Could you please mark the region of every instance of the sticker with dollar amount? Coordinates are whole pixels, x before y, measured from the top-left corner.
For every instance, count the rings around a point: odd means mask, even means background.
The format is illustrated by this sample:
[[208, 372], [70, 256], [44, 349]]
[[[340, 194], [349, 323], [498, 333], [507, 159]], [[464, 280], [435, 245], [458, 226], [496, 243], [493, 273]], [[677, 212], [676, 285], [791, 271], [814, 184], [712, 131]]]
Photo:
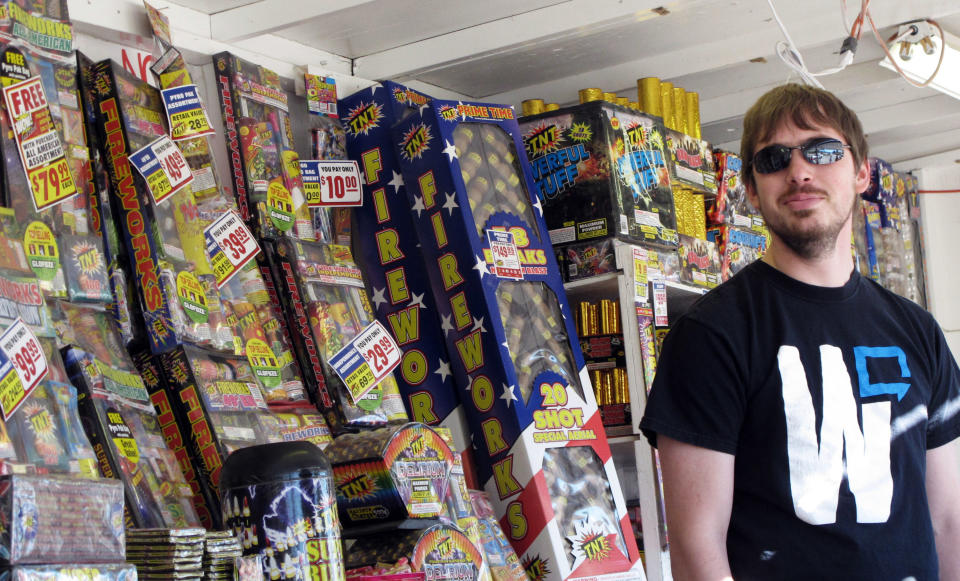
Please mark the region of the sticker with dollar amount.
[[0, 337], [0, 408], [4, 419], [9, 418], [27, 398], [48, 373], [47, 361], [39, 341], [29, 327], [19, 317]]
[[374, 321], [330, 359], [330, 364], [346, 385], [354, 402], [359, 404], [362, 399], [382, 381], [399, 365], [402, 353], [392, 336], [379, 321]]
[[300, 169], [308, 205], [312, 207], [359, 206], [363, 204], [359, 166], [355, 160], [300, 160]]
[[220, 288], [235, 275], [251, 260], [259, 254], [260, 248], [253, 236], [236, 211], [231, 209], [204, 230], [206, 249], [216, 280], [217, 287]]

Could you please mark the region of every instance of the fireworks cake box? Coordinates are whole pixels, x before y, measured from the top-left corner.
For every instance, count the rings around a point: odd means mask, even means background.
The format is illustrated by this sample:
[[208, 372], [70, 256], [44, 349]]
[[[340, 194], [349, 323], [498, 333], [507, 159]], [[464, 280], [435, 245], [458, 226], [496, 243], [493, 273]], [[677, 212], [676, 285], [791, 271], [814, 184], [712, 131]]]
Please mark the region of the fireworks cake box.
[[666, 130], [667, 147], [669, 152], [669, 166], [671, 183], [675, 188], [684, 187], [709, 196], [717, 194], [717, 179], [712, 149], [707, 142], [673, 130]]
[[749, 229], [762, 224], [763, 220], [758, 211], [753, 207], [748, 198], [745, 184], [741, 178], [742, 160], [736, 155], [727, 151], [715, 150], [714, 155], [716, 168], [717, 196], [707, 209], [707, 219], [710, 224], [721, 225], [731, 225], [736, 227]]
[[501, 523], [532, 579], [606, 578], [642, 578], [638, 553], [590, 382], [542, 214], [512, 108], [487, 104], [434, 101], [394, 127], [394, 137], [432, 288], [441, 319], [450, 322], [445, 336], [454, 374], [475, 440], [479, 480], [493, 500]]
[[680, 263], [680, 281], [697, 287], [713, 288], [721, 283], [721, 259], [717, 244], [707, 240], [684, 235], [680, 235], [679, 239], [680, 243], [677, 252]]
[[708, 240], [716, 244], [721, 257], [721, 279], [725, 281], [752, 262], [762, 257], [767, 245], [767, 240], [763, 235], [754, 231], [734, 227], [729, 225], [713, 226], [707, 232]]
[[339, 515], [345, 530], [407, 519], [437, 519], [441, 514], [448, 484], [448, 478], [454, 462], [450, 448], [439, 434], [424, 424], [409, 423], [404, 425], [339, 436], [324, 451], [333, 468]]
[[484, 559], [479, 548], [459, 529], [451, 525], [439, 524], [424, 529], [368, 535], [357, 540], [346, 554], [346, 565], [348, 569], [375, 565], [379, 563], [392, 564], [405, 559], [413, 572], [424, 572], [426, 581], [479, 581]]
[[126, 499], [126, 522], [131, 527], [168, 527], [197, 526], [199, 520], [191, 502], [191, 489], [184, 476], [175, 453], [168, 448], [146, 389], [133, 363], [122, 346], [114, 322], [106, 311], [89, 307], [61, 303], [63, 340], [68, 345], [63, 350], [70, 378], [79, 393], [79, 407], [85, 430], [91, 441], [102, 475], [122, 480]]
[[412, 421], [449, 427], [460, 449], [469, 447], [462, 408], [449, 369], [450, 358], [443, 339], [444, 334], [427, 278], [417, 275], [425, 269], [422, 256], [417, 248], [418, 241], [390, 131], [392, 125], [428, 102], [431, 98], [396, 83], [384, 82], [358, 92], [340, 101], [348, 154], [358, 162], [365, 178], [363, 186], [364, 204], [354, 210], [355, 229], [354, 254], [372, 291], [376, 316], [392, 333], [404, 353], [395, 377]]
[[671, 246], [676, 246], [676, 224], [669, 176], [665, 129], [659, 120], [630, 109], [603, 102], [591, 102], [523, 118], [520, 126], [532, 174], [532, 191], [541, 203], [551, 243], [558, 245], [610, 237], [623, 237], [633, 240], [644, 240]]

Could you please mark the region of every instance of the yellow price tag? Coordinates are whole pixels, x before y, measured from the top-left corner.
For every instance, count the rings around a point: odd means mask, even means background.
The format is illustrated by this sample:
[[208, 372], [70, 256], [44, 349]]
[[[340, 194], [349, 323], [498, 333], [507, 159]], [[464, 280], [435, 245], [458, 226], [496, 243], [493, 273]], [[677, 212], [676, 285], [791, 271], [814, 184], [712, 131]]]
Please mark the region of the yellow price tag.
[[28, 171], [28, 177], [37, 209], [42, 209], [55, 205], [78, 193], [65, 158], [60, 158], [46, 165], [39, 166]]

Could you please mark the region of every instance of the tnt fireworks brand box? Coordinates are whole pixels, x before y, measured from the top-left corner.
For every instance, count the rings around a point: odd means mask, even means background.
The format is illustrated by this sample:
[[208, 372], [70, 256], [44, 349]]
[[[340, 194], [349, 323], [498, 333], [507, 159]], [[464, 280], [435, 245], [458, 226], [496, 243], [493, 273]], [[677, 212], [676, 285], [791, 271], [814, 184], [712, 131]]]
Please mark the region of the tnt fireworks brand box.
[[599, 414], [549, 240], [541, 202], [523, 148], [520, 131], [511, 107], [435, 100], [396, 125], [393, 133], [434, 297], [441, 317], [451, 364], [475, 439], [480, 482], [494, 500], [498, 515], [529, 575], [534, 579], [607, 578], [642, 578], [636, 546]]
[[396, 375], [398, 386], [412, 420], [430, 425], [443, 425], [450, 428], [459, 448], [468, 448], [469, 438], [461, 405], [449, 370], [450, 359], [428, 279], [419, 275], [425, 267], [404, 184], [390, 131], [391, 126], [430, 101], [430, 97], [396, 83], [384, 82], [358, 92], [340, 101], [349, 157], [358, 161], [365, 179], [363, 187], [364, 203], [353, 211], [357, 235], [354, 240], [354, 255], [372, 291], [376, 317], [390, 330], [404, 354]]
[[387, 427], [356, 434], [346, 434], [335, 439], [324, 451], [333, 467], [338, 509], [341, 521], [346, 529], [390, 521], [402, 521], [408, 519], [437, 519], [441, 514], [450, 472], [454, 462], [452, 452], [441, 436], [424, 424], [410, 423], [402, 426]]
[[753, 231], [726, 225], [709, 228], [707, 234], [708, 240], [716, 244], [721, 258], [721, 279], [725, 281], [752, 262], [760, 258], [766, 250], [767, 240], [763, 234]]
[[540, 201], [552, 244], [558, 245], [616, 236], [636, 241], [645, 241], [676, 246], [676, 225], [669, 173], [665, 129], [661, 121], [630, 109], [603, 102], [590, 102], [523, 118], [520, 126], [533, 177], [533, 191]]
[[713, 288], [721, 282], [721, 258], [716, 243], [680, 234], [678, 252], [680, 267], [680, 281], [691, 285], [708, 288]]

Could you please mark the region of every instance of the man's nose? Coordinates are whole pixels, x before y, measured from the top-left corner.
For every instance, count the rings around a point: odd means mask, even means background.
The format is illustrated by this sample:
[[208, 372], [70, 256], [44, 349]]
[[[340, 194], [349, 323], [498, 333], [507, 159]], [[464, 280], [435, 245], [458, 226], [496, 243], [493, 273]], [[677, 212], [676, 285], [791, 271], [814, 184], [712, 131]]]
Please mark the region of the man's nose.
[[788, 181], [795, 183], [800, 183], [812, 180], [813, 165], [804, 158], [800, 149], [791, 150], [791, 160], [787, 169], [788, 175]]

